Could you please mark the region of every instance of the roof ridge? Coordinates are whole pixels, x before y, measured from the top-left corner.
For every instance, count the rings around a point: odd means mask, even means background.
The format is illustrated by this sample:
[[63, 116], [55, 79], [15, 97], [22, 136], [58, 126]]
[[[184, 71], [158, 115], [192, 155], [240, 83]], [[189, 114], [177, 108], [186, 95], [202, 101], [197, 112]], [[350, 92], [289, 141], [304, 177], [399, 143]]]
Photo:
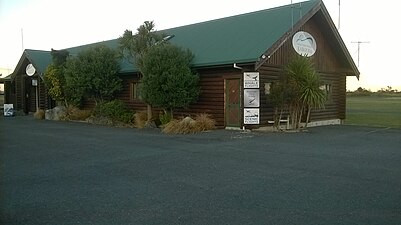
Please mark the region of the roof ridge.
[[238, 14], [209, 20], [198, 22], [193, 23], [185, 25], [168, 28], [161, 30], [157, 31], [159, 32], [167, 30], [170, 30], [190, 26], [202, 24], [211, 23], [218, 21], [227, 19], [232, 18], [250, 15], [253, 14], [271, 11], [276, 10], [280, 10], [278, 9], [289, 7], [292, 5], [296, 4], [300, 4], [310, 2], [319, 2], [322, 0], [308, 0], [300, 2], [284, 5], [276, 6], [271, 8], [267, 8], [259, 10], [248, 12]]
[[[243, 13], [238, 14], [209, 20], [198, 22], [193, 23], [179, 26], [172, 27], [160, 30], [156, 30], [155, 32], [161, 32], [176, 29], [183, 28], [191, 26], [203, 24], [212, 23], [222, 20], [244, 16], [245, 16], [258, 13], [266, 12], [276, 10], [278, 10], [282, 8], [289, 7], [292, 5], [296, 4], [300, 4], [310, 2], [319, 2], [322, 0], [306, 0], [304, 1], [290, 4], [277, 6], [272, 8], [267, 8], [259, 10]], [[108, 43], [111, 41], [116, 41], [120, 38], [118, 37], [119, 38], [115, 38], [107, 40], [99, 41], [81, 45], [60, 49], [61, 50], [66, 50], [73, 49], [90, 45], [97, 45], [103, 43]]]

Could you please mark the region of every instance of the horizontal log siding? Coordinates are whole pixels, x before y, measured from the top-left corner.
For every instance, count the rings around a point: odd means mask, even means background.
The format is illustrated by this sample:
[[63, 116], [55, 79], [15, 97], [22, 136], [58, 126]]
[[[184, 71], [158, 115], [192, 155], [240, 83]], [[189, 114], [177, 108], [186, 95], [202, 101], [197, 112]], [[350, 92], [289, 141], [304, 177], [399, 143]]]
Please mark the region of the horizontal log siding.
[[225, 128], [225, 106], [224, 97], [225, 99], [224, 81], [225, 79], [234, 78], [241, 78], [242, 71], [231, 68], [216, 68], [214, 69], [208, 69], [198, 70], [200, 78], [200, 94], [197, 102], [193, 104], [192, 103], [188, 109], [182, 109], [176, 110], [176, 116], [188, 116], [186, 115], [194, 116], [200, 113], [205, 113], [210, 115], [216, 122], [216, 126], [219, 128]]
[[200, 82], [200, 94], [198, 99], [196, 103], [191, 104], [189, 108], [176, 110], [175, 115], [178, 116], [195, 116], [196, 114], [203, 113], [209, 114], [215, 120], [218, 127], [224, 127], [225, 122], [224, 111], [224, 80], [221, 75], [215, 74], [211, 74], [206, 77], [201, 75]]
[[[341, 71], [340, 61], [334, 53], [330, 39], [321, 32], [316, 21], [317, 17], [313, 17], [300, 29], [311, 34], [315, 39], [317, 43], [317, 51], [311, 58], [314, 63], [316, 69], [320, 75], [322, 83], [331, 85], [331, 91], [328, 102], [325, 104], [325, 108], [320, 110], [312, 110], [311, 115], [311, 121], [315, 121], [333, 119], [345, 119], [346, 97], [346, 75], [336, 71]], [[283, 71], [284, 65], [287, 65], [296, 54], [292, 45], [292, 40], [290, 37], [258, 70], [260, 73], [261, 91], [260, 89], [261, 97], [261, 125], [266, 124], [268, 120], [273, 120], [273, 116], [274, 112], [273, 107], [268, 101], [264, 93], [264, 83], [269, 83], [277, 81], [279, 76]]]
[[273, 83], [278, 81], [279, 77], [282, 72], [282, 66], [276, 65], [271, 65], [265, 64], [259, 69], [260, 77], [260, 125], [263, 125], [261, 126], [267, 125], [269, 121], [273, 120], [274, 112], [274, 108], [270, 101], [269, 103], [266, 93], [265, 95], [264, 83]]
[[38, 85], [39, 101], [39, 109], [45, 110], [50, 108], [50, 99], [48, 98], [48, 94], [43, 79], [39, 78], [38, 81]]
[[[240, 78], [242, 73], [241, 71], [230, 68], [218, 68], [214, 69], [202, 69], [198, 70], [200, 78], [200, 94], [197, 102], [192, 104], [187, 109], [177, 109], [174, 111], [175, 117], [195, 116], [200, 113], [205, 113], [210, 114], [212, 118], [216, 121], [216, 126], [220, 128], [225, 127], [225, 118], [224, 111], [225, 107], [224, 102], [224, 80], [228, 78]], [[132, 110], [137, 111], [146, 110], [146, 104], [139, 100], [131, 99], [131, 93], [130, 86], [132, 82], [138, 82], [139, 78], [133, 74], [122, 78], [123, 84], [123, 90], [115, 97], [121, 100], [129, 106]], [[90, 108], [94, 107], [94, 103], [91, 101], [85, 101], [84, 104], [85, 108]], [[161, 109], [159, 108], [153, 108], [154, 114], [155, 116]]]
[[14, 106], [14, 110], [21, 110], [23, 109], [24, 93], [23, 89], [25, 88], [24, 81], [22, 75], [17, 75], [15, 78], [14, 83], [15, 81], [15, 101], [16, 101]]
[[147, 109], [147, 105], [145, 103], [138, 99], [131, 99], [131, 83], [136, 82], [140, 81], [139, 80], [138, 76], [135, 74], [131, 75], [133, 76], [127, 76], [122, 78], [123, 82], [123, 88], [121, 92], [117, 95], [117, 98], [121, 100], [126, 104], [133, 110], [137, 112], [138, 111], [142, 111]]

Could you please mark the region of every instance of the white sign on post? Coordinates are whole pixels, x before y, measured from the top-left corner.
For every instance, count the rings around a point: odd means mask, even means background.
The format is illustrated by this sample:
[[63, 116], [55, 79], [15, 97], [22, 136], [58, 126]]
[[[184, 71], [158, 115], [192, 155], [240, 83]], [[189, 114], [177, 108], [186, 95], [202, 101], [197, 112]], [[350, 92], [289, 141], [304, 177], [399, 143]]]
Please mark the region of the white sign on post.
[[260, 115], [259, 108], [244, 108], [244, 124], [259, 124], [259, 119]]
[[244, 89], [244, 107], [259, 107], [260, 105], [260, 90], [258, 89]]
[[244, 72], [244, 88], [259, 88], [259, 72]]
[[4, 116], [12, 116], [14, 115], [13, 108], [13, 104], [4, 104]]

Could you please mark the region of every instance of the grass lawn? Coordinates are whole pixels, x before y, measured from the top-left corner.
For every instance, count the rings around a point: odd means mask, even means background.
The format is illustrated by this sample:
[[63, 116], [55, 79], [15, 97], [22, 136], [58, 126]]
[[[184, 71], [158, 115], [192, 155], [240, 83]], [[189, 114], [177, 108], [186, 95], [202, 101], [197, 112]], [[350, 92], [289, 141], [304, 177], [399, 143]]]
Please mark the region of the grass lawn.
[[401, 95], [396, 95], [394, 96], [357, 96], [347, 97], [347, 115], [345, 123], [355, 125], [363, 125], [398, 128], [401, 128]]

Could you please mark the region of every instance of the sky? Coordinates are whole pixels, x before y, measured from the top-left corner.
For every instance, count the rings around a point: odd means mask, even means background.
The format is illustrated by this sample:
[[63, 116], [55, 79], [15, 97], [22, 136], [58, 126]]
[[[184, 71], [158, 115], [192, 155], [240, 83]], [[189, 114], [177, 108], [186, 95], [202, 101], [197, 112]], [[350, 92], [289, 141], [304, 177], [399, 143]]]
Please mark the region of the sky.
[[[161, 30], [234, 15], [290, 4], [291, 0], [205, 0], [199, 1], [167, 0], [140, 1], [126, 0], [0, 0], [0, 68], [7, 69], [12, 72], [21, 56], [24, 49], [36, 49], [40, 50], [61, 49], [117, 38], [127, 29], [135, 31], [144, 21], [151, 20], [155, 22], [157, 30]], [[394, 0], [368, 1], [364, 0], [323, 0], [333, 21], [337, 25], [341, 36], [356, 64], [358, 64], [358, 44], [352, 42], [368, 42], [360, 44], [359, 59], [360, 81], [353, 77], [347, 78], [347, 90], [354, 90], [361, 87], [375, 91], [388, 86], [401, 91], [401, 73], [397, 66], [401, 45], [396, 44], [397, 36], [394, 32], [399, 25], [396, 19], [399, 12], [398, 1]], [[293, 4], [300, 0], [292, 0]]]

